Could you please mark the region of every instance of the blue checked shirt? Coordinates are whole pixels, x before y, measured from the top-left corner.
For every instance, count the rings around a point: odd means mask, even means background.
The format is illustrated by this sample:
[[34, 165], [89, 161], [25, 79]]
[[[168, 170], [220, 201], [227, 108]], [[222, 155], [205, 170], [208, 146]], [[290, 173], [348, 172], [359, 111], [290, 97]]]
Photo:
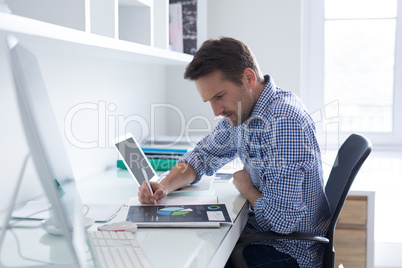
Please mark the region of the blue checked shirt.
[[[240, 126], [231, 126], [225, 119], [221, 120], [211, 134], [207, 136], [198, 143], [195, 149], [186, 154], [181, 161], [187, 163], [194, 168], [197, 174], [197, 182], [203, 174], [211, 175], [234, 158], [239, 157], [250, 175], [254, 186], [263, 194], [255, 203], [254, 211], [250, 210], [249, 220], [243, 232], [245, 234], [269, 230], [279, 233], [285, 234], [297, 231], [320, 235], [325, 235], [329, 224], [330, 211], [324, 191], [320, 150], [316, 138], [314, 123], [301, 102], [292, 92], [277, 88], [270, 76], [265, 76], [266, 85], [253, 110], [250, 118]], [[289, 254], [298, 261], [300, 267], [322, 267], [323, 246], [317, 243], [302, 241], [278, 240], [268, 241], [262, 243], [274, 246], [277, 250]]]

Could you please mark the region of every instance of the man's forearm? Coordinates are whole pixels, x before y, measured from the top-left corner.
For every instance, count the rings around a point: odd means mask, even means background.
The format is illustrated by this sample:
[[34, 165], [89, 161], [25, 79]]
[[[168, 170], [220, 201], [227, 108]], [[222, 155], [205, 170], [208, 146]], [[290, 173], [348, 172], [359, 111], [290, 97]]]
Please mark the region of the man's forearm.
[[191, 183], [196, 179], [196, 173], [192, 167], [186, 163], [181, 162], [176, 164], [170, 172], [169, 175], [160, 183], [163, 185], [167, 188], [167, 193], [170, 193]]

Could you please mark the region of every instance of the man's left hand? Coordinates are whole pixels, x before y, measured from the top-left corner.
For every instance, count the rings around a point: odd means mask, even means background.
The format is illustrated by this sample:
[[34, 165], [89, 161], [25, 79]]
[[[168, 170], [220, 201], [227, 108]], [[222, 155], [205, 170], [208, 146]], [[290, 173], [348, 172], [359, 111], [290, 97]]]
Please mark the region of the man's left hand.
[[242, 170], [238, 171], [233, 174], [233, 182], [235, 186], [239, 191], [249, 202], [252, 208], [253, 209], [254, 209], [254, 205], [257, 199], [262, 196], [261, 192], [256, 189], [252, 182], [250, 175], [247, 170], [244, 167]]

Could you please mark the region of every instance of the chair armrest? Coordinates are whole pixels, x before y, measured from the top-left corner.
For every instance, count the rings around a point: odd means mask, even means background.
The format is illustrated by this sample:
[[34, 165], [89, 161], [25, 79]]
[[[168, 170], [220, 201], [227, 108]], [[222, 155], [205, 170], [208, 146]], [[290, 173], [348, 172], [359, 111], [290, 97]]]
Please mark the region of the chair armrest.
[[281, 234], [270, 231], [261, 232], [255, 233], [241, 237], [239, 239], [230, 257], [230, 260], [235, 267], [247, 267], [247, 264], [243, 256], [243, 249], [248, 245], [257, 242], [261, 241], [282, 239], [297, 240], [302, 240], [315, 241], [321, 243], [329, 243], [329, 239], [320, 236], [304, 233], [296, 232], [288, 234]]
[[245, 243], [246, 245], [249, 244], [261, 241], [279, 239], [300, 240], [305, 240], [314, 241], [322, 243], [329, 243], [329, 240], [327, 238], [311, 234], [305, 233], [296, 232], [288, 234], [281, 234], [270, 231], [266, 231], [264, 232], [259, 232], [244, 236], [239, 238], [238, 242], [236, 243], [241, 244]]

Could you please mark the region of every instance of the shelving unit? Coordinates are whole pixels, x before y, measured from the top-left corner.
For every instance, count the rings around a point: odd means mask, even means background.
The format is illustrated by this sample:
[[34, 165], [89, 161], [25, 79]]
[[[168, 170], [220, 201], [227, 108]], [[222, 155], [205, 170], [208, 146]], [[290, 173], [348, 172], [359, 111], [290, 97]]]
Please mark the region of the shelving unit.
[[[89, 21], [88, 13], [89, 11], [89, 0], [71, 0], [67, 1], [63, 0], [37, 0], [33, 1], [29, 0], [6, 0], [5, 2], [9, 7], [12, 13], [12, 14], [40, 21], [81, 31], [85, 31]], [[5, 24], [0, 24], [1, 28]]]
[[[68, 1], [56, 0], [40, 0], [36, 1], [14, 0], [9, 3], [12, 14], [0, 13], [0, 35], [4, 41], [5, 35], [11, 33], [34, 49], [60, 52], [85, 56], [90, 56], [128, 61], [134, 61], [168, 65], [185, 65], [191, 61], [193, 56], [168, 50], [168, 14], [169, 0], [107, 0], [103, 1], [93, 0], [72, 0]], [[71, 18], [67, 20], [61, 8], [56, 7], [58, 3], [70, 12], [74, 10], [74, 14], [70, 14]], [[49, 9], [43, 7], [49, 5]]]
[[374, 192], [362, 191], [350, 191], [340, 214], [337, 224], [334, 238], [335, 260], [335, 268], [342, 264], [346, 267], [374, 268], [374, 208], [375, 196]]

